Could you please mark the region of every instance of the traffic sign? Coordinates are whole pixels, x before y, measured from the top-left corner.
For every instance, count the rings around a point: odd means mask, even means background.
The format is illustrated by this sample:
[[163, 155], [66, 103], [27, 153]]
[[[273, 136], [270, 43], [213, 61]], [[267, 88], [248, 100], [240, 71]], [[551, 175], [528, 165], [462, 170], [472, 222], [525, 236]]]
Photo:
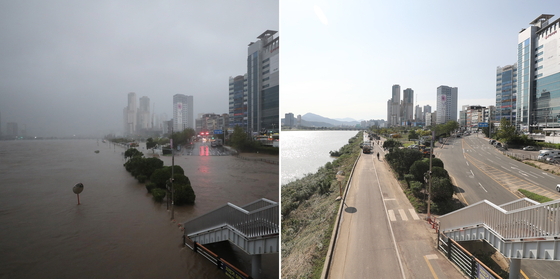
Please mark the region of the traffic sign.
[[488, 123], [486, 122], [479, 122], [478, 125], [480, 127], [488, 127]]
[[214, 130], [214, 134], [223, 134], [223, 130], [219, 129], [220, 130]]

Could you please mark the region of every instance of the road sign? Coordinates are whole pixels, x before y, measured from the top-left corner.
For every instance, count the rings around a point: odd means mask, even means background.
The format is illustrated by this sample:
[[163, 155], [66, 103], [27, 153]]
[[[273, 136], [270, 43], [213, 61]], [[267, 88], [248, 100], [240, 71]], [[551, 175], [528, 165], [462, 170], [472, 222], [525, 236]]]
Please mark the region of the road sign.
[[478, 125], [480, 127], [488, 127], [488, 123], [486, 122], [479, 122]]
[[219, 129], [220, 130], [214, 130], [214, 134], [223, 134], [223, 130]]

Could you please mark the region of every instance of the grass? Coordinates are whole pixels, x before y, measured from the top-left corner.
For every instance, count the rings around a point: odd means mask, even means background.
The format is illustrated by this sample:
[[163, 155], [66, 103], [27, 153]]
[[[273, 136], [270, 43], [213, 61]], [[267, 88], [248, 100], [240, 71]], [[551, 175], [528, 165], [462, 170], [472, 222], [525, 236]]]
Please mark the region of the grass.
[[523, 189], [518, 189], [519, 193], [520, 192], [528, 198], [536, 201], [540, 203], [545, 203], [551, 201], [552, 201], [552, 199]]

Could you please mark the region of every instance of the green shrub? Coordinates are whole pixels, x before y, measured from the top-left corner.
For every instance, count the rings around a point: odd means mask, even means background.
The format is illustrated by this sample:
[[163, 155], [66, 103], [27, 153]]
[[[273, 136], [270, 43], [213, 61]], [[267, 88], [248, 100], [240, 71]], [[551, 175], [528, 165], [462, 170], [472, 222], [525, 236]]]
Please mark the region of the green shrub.
[[414, 196], [419, 196], [421, 192], [421, 191], [424, 187], [424, 184], [418, 181], [411, 181], [410, 186], [410, 188]]
[[424, 178], [425, 174], [429, 171], [429, 163], [430, 162], [426, 163], [426, 160], [418, 160], [413, 163], [409, 170], [409, 174], [413, 175], [415, 180], [420, 182], [424, 182]]
[[451, 179], [439, 177], [432, 177], [432, 185], [431, 190], [432, 200], [435, 202], [441, 202], [451, 200], [453, 195], [453, 186], [450, 180]]
[[436, 177], [450, 179], [450, 177], [446, 169], [440, 167], [436, 167], [432, 166], [432, 180]]
[[196, 196], [190, 184], [178, 184], [174, 183], [174, 188], [175, 192], [173, 196], [174, 200], [175, 205], [191, 204], [195, 203]]
[[404, 174], [404, 178], [407, 184], [407, 187], [409, 188], [412, 186], [410, 185], [411, 181], [414, 181], [415, 176], [411, 174], [406, 174], [405, 176]]
[[156, 188], [156, 184], [155, 184], [151, 182], [150, 182], [145, 185], [145, 186], [147, 190], [148, 193], [151, 193], [152, 189], [155, 189]]
[[157, 188], [153, 188], [151, 192], [153, 196], [153, 199], [158, 202], [161, 202], [166, 195], [166, 190], [161, 189]]
[[[150, 177], [150, 181], [154, 183], [155, 184], [157, 188], [165, 189], [166, 187], [166, 181], [168, 181], [171, 176], [171, 167], [169, 166], [165, 166], [165, 167], [155, 170], [151, 176]], [[180, 174], [184, 174], [184, 170], [179, 166], [175, 165], [177, 166], [174, 166], [174, 173], [175, 175]]]
[[147, 179], [147, 176], [145, 175], [139, 175], [136, 177], [139, 183], [145, 183]]

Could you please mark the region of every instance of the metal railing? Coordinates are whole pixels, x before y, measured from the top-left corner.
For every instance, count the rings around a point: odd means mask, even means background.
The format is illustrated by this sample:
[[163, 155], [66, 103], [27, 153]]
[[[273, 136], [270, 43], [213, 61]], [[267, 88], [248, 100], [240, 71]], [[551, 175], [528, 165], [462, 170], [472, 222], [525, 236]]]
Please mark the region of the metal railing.
[[[456, 211], [450, 213], [440, 217], [440, 228], [442, 232], [446, 232], [480, 225], [484, 225], [505, 240], [510, 240], [528, 238], [551, 238], [560, 236], [560, 200], [552, 201], [545, 203], [527, 206], [530, 202], [527, 200], [514, 203], [509, 203], [502, 206], [498, 206], [486, 200], [481, 201]], [[518, 209], [508, 210], [504, 208], [514, 208]]]
[[523, 198], [517, 200], [500, 205], [498, 206], [505, 210], [509, 211], [527, 207], [541, 204], [533, 200], [527, 198]]
[[279, 233], [279, 210], [278, 203], [265, 199], [261, 199], [241, 207], [229, 203], [219, 208], [190, 220], [184, 223], [184, 234], [189, 235], [220, 227], [229, 226], [248, 238], [270, 235]]
[[437, 248], [453, 263], [469, 278], [492, 278], [501, 279], [501, 277], [465, 249], [455, 241], [453, 239], [449, 238], [442, 234], [438, 233], [439, 234]]

